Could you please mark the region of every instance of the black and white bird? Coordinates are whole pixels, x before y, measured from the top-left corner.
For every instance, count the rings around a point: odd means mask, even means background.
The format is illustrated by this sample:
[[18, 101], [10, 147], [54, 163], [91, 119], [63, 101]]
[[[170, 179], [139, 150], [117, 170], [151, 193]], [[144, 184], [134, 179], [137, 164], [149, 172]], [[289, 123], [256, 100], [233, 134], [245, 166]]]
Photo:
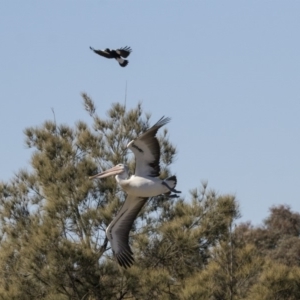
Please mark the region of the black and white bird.
[[127, 47], [117, 49], [115, 50], [111, 50], [108, 48], [107, 48], [104, 50], [95, 50], [94, 48], [90, 47], [90, 49], [99, 55], [110, 59], [112, 58], [116, 59], [119, 63], [121, 67], [126, 67], [129, 61], [123, 58], [127, 58], [130, 54], [132, 51], [130, 47], [126, 46]]
[[115, 175], [116, 180], [123, 190], [127, 193], [127, 197], [123, 205], [106, 230], [106, 234], [107, 238], [110, 242], [113, 253], [116, 259], [120, 265], [126, 268], [131, 266], [134, 262], [133, 253], [129, 245], [129, 233], [132, 227], [133, 223], [141, 209], [150, 197], [154, 197], [162, 194], [166, 194], [170, 197], [177, 197], [176, 194], [171, 195], [171, 192], [175, 193], [181, 193], [175, 189], [177, 179], [174, 175], [163, 180], [159, 179], [160, 171], [160, 147], [156, 136], [157, 130], [171, 120], [163, 117], [154, 125], [137, 138], [128, 143], [127, 147], [134, 153], [136, 161], [135, 174], [128, 178], [128, 167], [122, 164], [119, 164], [112, 168], [98, 174], [90, 177], [90, 179], [104, 178], [110, 176]]

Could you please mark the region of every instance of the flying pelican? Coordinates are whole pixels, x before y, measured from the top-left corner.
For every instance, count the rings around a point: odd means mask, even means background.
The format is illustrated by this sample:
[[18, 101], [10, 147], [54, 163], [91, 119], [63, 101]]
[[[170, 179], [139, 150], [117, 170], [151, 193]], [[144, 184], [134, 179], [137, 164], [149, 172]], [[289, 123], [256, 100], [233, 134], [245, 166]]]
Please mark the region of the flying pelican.
[[132, 51], [130, 47], [126, 46], [127, 47], [116, 49], [118, 50], [111, 50], [108, 48], [107, 48], [104, 50], [95, 50], [94, 48], [90, 47], [91, 50], [100, 55], [109, 59], [114, 58], [118, 61], [120, 66], [123, 67], [127, 66], [127, 65], [129, 61], [122, 58], [127, 58], [130, 54]]
[[135, 174], [128, 178], [128, 167], [122, 164], [119, 164], [110, 169], [90, 177], [90, 179], [103, 178], [110, 176], [115, 175], [116, 180], [123, 190], [127, 193], [127, 197], [122, 207], [115, 217], [106, 229], [106, 234], [107, 238], [110, 242], [113, 253], [119, 264], [126, 268], [131, 266], [134, 262], [133, 253], [129, 245], [129, 233], [135, 219], [142, 208], [149, 198], [163, 194], [173, 197], [177, 197], [177, 194], [169, 195], [172, 193], [181, 193], [175, 189], [177, 179], [174, 175], [163, 180], [159, 179], [160, 171], [160, 167], [159, 163], [160, 157], [160, 147], [156, 135], [158, 129], [168, 123], [171, 119], [162, 117], [158, 122], [141, 135], [128, 143], [127, 147], [134, 153], [136, 161]]

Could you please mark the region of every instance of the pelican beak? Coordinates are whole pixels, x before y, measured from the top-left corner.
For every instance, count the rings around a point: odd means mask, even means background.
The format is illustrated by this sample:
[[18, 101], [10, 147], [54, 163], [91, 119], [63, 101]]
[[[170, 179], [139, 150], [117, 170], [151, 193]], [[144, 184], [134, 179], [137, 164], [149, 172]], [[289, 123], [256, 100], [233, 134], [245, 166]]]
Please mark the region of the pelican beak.
[[99, 179], [115, 175], [122, 173], [124, 171], [123, 166], [117, 166], [119, 165], [115, 166], [105, 171], [89, 177], [90, 180], [95, 179], [99, 178]]

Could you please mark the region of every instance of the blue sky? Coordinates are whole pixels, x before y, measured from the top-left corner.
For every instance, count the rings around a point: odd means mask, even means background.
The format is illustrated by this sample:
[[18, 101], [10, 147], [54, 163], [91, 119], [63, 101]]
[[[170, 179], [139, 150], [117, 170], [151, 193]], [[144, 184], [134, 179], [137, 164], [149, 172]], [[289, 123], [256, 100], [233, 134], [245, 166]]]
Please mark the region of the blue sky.
[[[201, 180], [208, 180], [209, 187], [222, 194], [233, 193], [239, 202], [242, 215], [241, 221], [250, 220], [258, 226], [267, 215], [270, 205], [287, 204], [300, 213], [299, 185], [300, 181], [300, 30], [300, 1], [67, 1], [2, 1], [0, 7], [0, 129], [0, 180], [8, 181], [19, 169], [29, 167], [31, 151], [25, 147], [23, 130], [27, 127], [40, 125], [47, 119], [53, 119], [52, 107], [55, 111], [57, 122], [72, 125], [79, 119], [90, 120], [83, 108], [80, 92], [86, 92], [95, 101], [99, 115], [103, 116], [113, 102], [123, 102], [127, 83], [127, 106], [133, 107], [142, 100], [144, 110], [151, 113], [153, 124], [163, 115], [170, 116], [173, 121], [168, 125], [170, 140], [177, 146], [178, 154], [172, 170], [178, 177], [178, 187], [188, 199], [189, 190], [200, 186]], [[102, 58], [89, 50], [89, 46], [99, 49], [123, 47], [127, 45], [133, 49], [128, 67], [120, 68], [116, 62]]]

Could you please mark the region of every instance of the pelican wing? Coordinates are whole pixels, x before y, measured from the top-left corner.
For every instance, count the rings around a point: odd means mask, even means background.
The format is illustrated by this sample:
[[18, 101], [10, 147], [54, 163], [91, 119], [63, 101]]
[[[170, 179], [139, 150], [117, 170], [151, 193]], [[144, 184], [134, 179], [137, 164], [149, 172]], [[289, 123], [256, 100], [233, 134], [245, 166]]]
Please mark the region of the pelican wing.
[[133, 223], [137, 216], [140, 211], [146, 202], [148, 198], [141, 198], [128, 195], [122, 207], [108, 227], [106, 231], [106, 234], [111, 244], [112, 249], [115, 257], [120, 265], [126, 268], [131, 266], [134, 261], [133, 254], [129, 245], [129, 233], [132, 227]]
[[160, 159], [160, 147], [156, 135], [158, 129], [166, 124], [170, 121], [170, 118], [163, 117], [149, 129], [141, 135], [129, 143], [127, 146], [135, 155], [136, 160], [136, 164], [135, 175], [138, 176], [143, 176], [141, 177], [147, 176], [156, 177], [160, 175], [160, 167], [159, 163]]
[[112, 58], [111, 54], [103, 50], [95, 50], [94, 48], [90, 47], [90, 49], [99, 55], [107, 58]]
[[116, 50], [117, 53], [124, 58], [127, 58], [130, 54], [132, 51], [132, 49], [130, 47], [126, 46], [127, 47], [120, 48]]

